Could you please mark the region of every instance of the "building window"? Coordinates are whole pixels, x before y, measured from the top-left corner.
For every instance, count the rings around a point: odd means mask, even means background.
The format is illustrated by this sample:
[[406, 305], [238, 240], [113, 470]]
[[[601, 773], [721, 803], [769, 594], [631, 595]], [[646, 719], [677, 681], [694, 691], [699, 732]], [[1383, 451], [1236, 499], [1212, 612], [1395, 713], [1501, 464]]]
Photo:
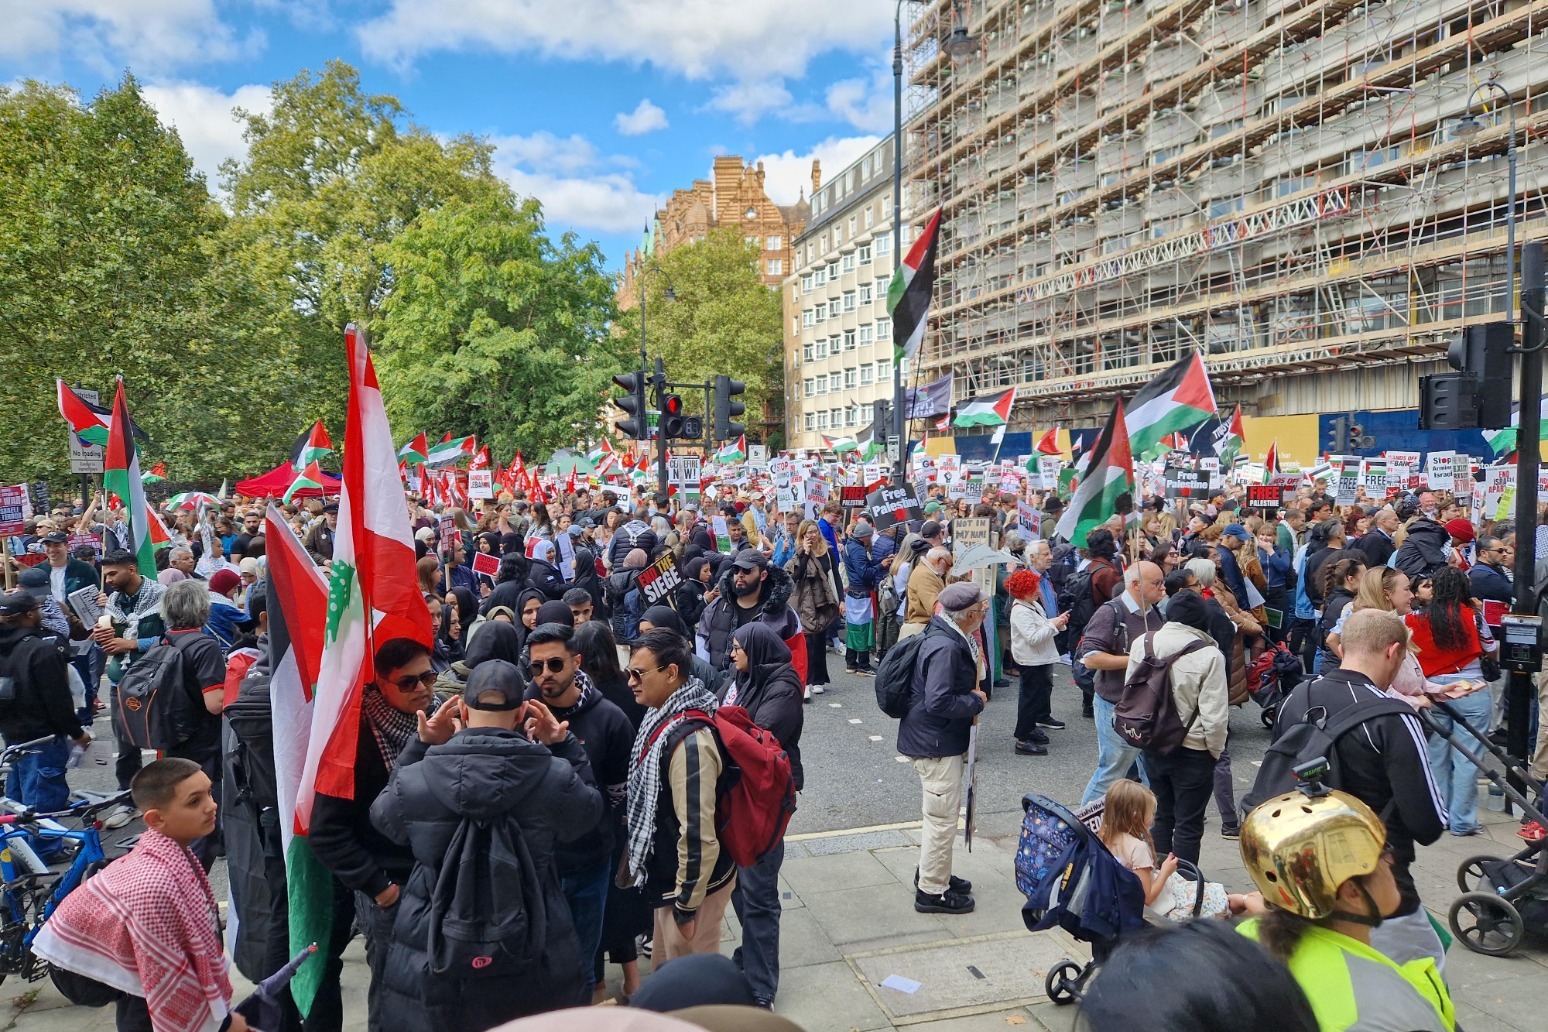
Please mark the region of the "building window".
[[879, 382], [885, 382], [891, 379], [892, 373], [892, 362], [889, 360], [880, 360], [875, 363], [876, 373]]
[[863, 212], [863, 221], [864, 227], [868, 230], [872, 227], [873, 221], [873, 210], [872, 206], [868, 205]]
[[805, 362], [809, 364], [814, 360], [814, 356], [815, 344], [807, 343], [803, 348], [803, 357]]
[[869, 283], [858, 287], [858, 304], [863, 307], [872, 304], [873, 298], [873, 288]]
[[816, 426], [816, 413], [812, 412], [808, 412], [804, 414], [804, 427], [806, 431], [810, 432], [815, 430]]
[[845, 273], [854, 272], [856, 268], [856, 256], [855, 252], [848, 252], [842, 256], [842, 268]]
[[781, 250], [783, 246], [781, 235], [771, 235], [766, 238], [765, 242], [764, 249], [770, 251], [776, 251]]
[[815, 360], [822, 360], [827, 357], [828, 351], [826, 337], [816, 341], [813, 346], [815, 351]]
[[829, 280], [835, 281], [839, 279], [840, 275], [840, 263], [837, 261], [832, 261], [827, 266], [827, 275]]
[[841, 373], [837, 372], [833, 372], [828, 375], [828, 388], [830, 393], [838, 393], [841, 389]]
[[815, 320], [818, 322], [824, 322], [827, 318], [828, 307], [825, 302], [819, 303], [815, 306]]
[[819, 247], [819, 252], [824, 253], [829, 249], [828, 238], [828, 234], [824, 233], [820, 236]]
[[826, 409], [817, 413], [817, 428], [820, 430], [825, 430], [829, 428], [828, 423], [828, 414]]
[[803, 382], [803, 396], [809, 398], [814, 396], [815, 390], [814, 378], [806, 378]]
[[802, 327], [811, 327], [815, 325], [815, 314], [813, 309], [804, 309], [802, 313]]
[[876, 322], [876, 337], [878, 341], [890, 340], [892, 335], [892, 331], [890, 318], [879, 318]]
[[744, 238], [745, 242], [761, 249], [761, 241], [759, 237], [755, 236], [748, 236]]
[[807, 294], [811, 293], [814, 287], [814, 278], [813, 274], [809, 273], [802, 276], [801, 283], [802, 293]]
[[845, 291], [842, 296], [843, 308], [844, 312], [853, 312], [856, 308], [856, 291]]
[[860, 419], [862, 424], [867, 425], [871, 424], [875, 419], [874, 403], [867, 403], [860, 406]]
[[[858, 258], [859, 264], [863, 266], [872, 264], [873, 259], [872, 254], [872, 244], [864, 244], [858, 250]], [[867, 211], [867, 219], [869, 222], [869, 211]]]
[[814, 285], [819, 287], [826, 284], [826, 272], [824, 267], [818, 267], [812, 275]]
[[844, 371], [843, 377], [844, 389], [851, 390], [856, 387], [857, 379], [857, 371], [853, 367]]
[[874, 340], [874, 326], [871, 324], [864, 324], [859, 327], [858, 343], [862, 347], [871, 345]]
[[769, 259], [766, 263], [767, 275], [782, 275], [783, 264], [782, 259]]
[[801, 327], [800, 322], [800, 317], [793, 314], [792, 317], [792, 335], [798, 335]]
[[886, 234], [877, 237], [875, 241], [875, 252], [878, 256], [890, 254], [892, 249], [892, 239], [890, 234]]
[[856, 346], [856, 332], [853, 330], [846, 330], [843, 334], [844, 344], [845, 350], [854, 350]]
[[862, 364], [859, 368], [859, 384], [862, 386], [870, 386], [874, 381], [874, 372], [871, 364]]

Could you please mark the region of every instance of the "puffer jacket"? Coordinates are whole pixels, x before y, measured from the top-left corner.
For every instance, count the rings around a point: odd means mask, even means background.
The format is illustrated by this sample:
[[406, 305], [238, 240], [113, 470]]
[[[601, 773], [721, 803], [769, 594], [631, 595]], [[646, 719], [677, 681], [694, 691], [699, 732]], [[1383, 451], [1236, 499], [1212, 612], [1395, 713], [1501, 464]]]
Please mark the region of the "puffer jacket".
[[[515, 732], [489, 728], [468, 728], [437, 747], [415, 739], [404, 749], [386, 787], [371, 806], [371, 822], [380, 833], [411, 850], [415, 864], [395, 909], [385, 971], [382, 1028], [387, 1032], [425, 1029], [470, 1030], [487, 1028], [516, 1017], [581, 1004], [584, 991], [576, 936], [554, 858], [556, 841], [571, 841], [594, 830], [603, 816], [603, 800], [593, 781], [586, 752], [574, 735], [549, 749]], [[450, 842], [464, 818], [482, 821], [513, 820], [519, 825], [544, 890], [549, 948], [528, 978], [501, 987], [501, 993], [459, 991], [460, 979], [430, 977], [426, 950], [432, 893]]]
[[[803, 684], [807, 675], [807, 657], [802, 624], [792, 603], [793, 583], [790, 574], [777, 567], [770, 566], [760, 596], [760, 620], [774, 630], [791, 651], [793, 664]], [[696, 632], [696, 653], [719, 673], [730, 668], [729, 648], [736, 618], [730, 607], [736, 605], [733, 564], [725, 562], [717, 584], [719, 596], [706, 607], [700, 618]]]
[[607, 566], [613, 570], [622, 570], [627, 553], [635, 548], [640, 548], [648, 555], [653, 554], [658, 544], [657, 536], [647, 523], [639, 520], [631, 520], [617, 528], [609, 542], [607, 552]]
[[1447, 565], [1447, 550], [1450, 544], [1450, 536], [1441, 524], [1426, 518], [1417, 518], [1410, 522], [1404, 542], [1398, 549], [1389, 564], [1408, 575], [1411, 581], [1420, 576], [1432, 576], [1440, 569]]
[[[1204, 642], [1205, 646], [1177, 659], [1171, 666], [1169, 680], [1172, 689], [1175, 711], [1185, 725], [1193, 721], [1180, 747], [1208, 752], [1217, 759], [1226, 744], [1228, 725], [1228, 702], [1225, 658], [1211, 635], [1181, 623], [1167, 622], [1154, 635], [1154, 655], [1158, 658], [1172, 656], [1194, 641]], [[1134, 674], [1145, 657], [1146, 641], [1142, 636], [1132, 644], [1125, 681]]]
[[803, 630], [808, 633], [819, 633], [827, 629], [838, 617], [840, 610], [829, 567], [824, 565], [820, 557], [796, 555], [783, 567], [792, 579], [793, 591], [792, 600]]

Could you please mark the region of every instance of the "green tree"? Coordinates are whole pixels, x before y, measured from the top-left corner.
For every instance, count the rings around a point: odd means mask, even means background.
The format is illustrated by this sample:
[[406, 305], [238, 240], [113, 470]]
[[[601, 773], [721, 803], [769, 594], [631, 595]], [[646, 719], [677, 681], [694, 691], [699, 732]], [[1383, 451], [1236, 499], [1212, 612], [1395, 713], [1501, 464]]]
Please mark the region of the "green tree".
[[613, 313], [612, 284], [595, 244], [580, 246], [568, 234], [555, 244], [545, 235], [540, 206], [502, 191], [469, 203], [455, 202], [421, 215], [381, 251], [393, 278], [393, 289], [384, 306], [378, 343], [379, 371], [391, 421], [403, 435], [420, 428], [477, 434], [503, 461], [518, 448], [535, 457], [591, 436], [609, 377], [623, 366], [618, 341], [608, 332]]
[[[673, 381], [699, 382], [723, 373], [745, 382], [749, 433], [756, 439], [763, 412], [777, 422], [783, 394], [781, 302], [778, 293], [762, 283], [758, 268], [760, 250], [733, 228], [715, 229], [702, 240], [676, 248], [654, 259], [662, 271], [645, 276], [648, 350], [651, 358], [662, 357]], [[618, 325], [620, 335], [637, 350], [640, 328], [638, 307], [621, 314]], [[663, 294], [670, 285], [677, 300], [668, 302]], [[706, 434], [713, 430], [706, 419]]]

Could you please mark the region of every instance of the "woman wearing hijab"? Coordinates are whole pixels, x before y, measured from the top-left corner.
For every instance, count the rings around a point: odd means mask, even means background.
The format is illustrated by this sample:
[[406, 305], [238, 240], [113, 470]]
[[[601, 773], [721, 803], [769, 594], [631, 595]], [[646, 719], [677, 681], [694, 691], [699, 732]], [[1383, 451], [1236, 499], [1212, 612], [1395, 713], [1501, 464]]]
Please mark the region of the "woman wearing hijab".
[[[753, 722], [773, 734], [789, 756], [794, 785], [798, 792], [804, 786], [799, 744], [803, 722], [803, 685], [793, 666], [791, 652], [775, 632], [759, 621], [739, 627], [733, 634], [730, 655], [736, 674], [721, 696], [723, 704], [745, 708]], [[759, 1006], [772, 1008], [779, 980], [779, 926], [781, 910], [778, 877], [784, 854], [783, 840], [753, 865], [740, 868], [731, 900], [743, 932], [742, 944], [736, 952]]]
[[574, 554], [574, 578], [570, 585], [571, 588], [585, 590], [591, 598], [594, 620], [607, 621], [610, 615], [606, 605], [606, 594], [597, 572], [595, 554], [590, 547], [576, 547]]

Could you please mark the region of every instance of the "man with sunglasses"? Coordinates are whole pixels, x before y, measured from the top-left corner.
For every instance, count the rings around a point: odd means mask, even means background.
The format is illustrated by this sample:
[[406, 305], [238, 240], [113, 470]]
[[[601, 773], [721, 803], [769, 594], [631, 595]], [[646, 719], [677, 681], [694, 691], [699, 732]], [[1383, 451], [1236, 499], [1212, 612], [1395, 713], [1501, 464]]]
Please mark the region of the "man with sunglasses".
[[589, 1000], [594, 974], [594, 958], [601, 939], [608, 886], [613, 870], [611, 859], [616, 836], [627, 834], [623, 821], [630, 753], [635, 732], [628, 718], [618, 706], [605, 698], [580, 667], [572, 629], [560, 623], [542, 623], [529, 634], [526, 642], [530, 658], [530, 686], [525, 699], [543, 702], [558, 721], [565, 722], [585, 749], [596, 784], [603, 794], [603, 813], [593, 829], [575, 839], [555, 843], [555, 865], [577, 934], [583, 982]]
[[428, 648], [412, 638], [392, 638], [379, 646], [374, 658], [376, 679], [365, 687], [362, 695], [352, 797], [346, 798], [316, 792], [309, 842], [318, 860], [355, 894], [357, 923], [365, 937], [370, 981], [368, 992], [369, 1030], [380, 1029], [385, 969], [400, 889], [412, 872], [414, 862], [410, 848], [385, 836], [371, 824], [370, 811], [373, 802], [386, 786], [404, 748], [418, 737], [420, 720], [434, 715], [436, 702], [432, 688], [436, 678]]

